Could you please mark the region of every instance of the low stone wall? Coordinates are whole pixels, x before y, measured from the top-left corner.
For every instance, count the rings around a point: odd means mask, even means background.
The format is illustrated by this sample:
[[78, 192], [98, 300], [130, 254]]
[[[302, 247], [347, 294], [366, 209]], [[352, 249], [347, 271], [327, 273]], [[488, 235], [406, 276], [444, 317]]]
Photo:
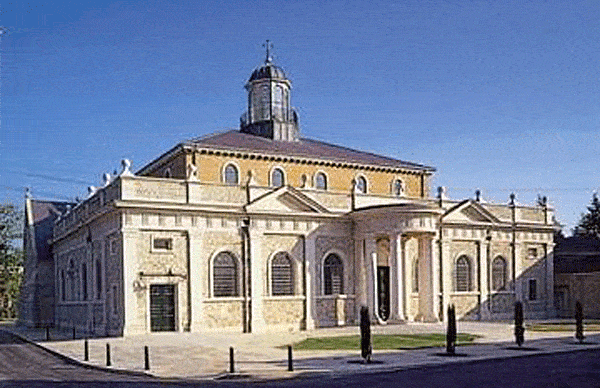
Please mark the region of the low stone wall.
[[319, 327], [341, 326], [354, 323], [356, 320], [354, 308], [354, 297], [345, 295], [337, 295], [335, 296], [322, 296], [317, 298], [316, 305], [317, 316], [315, 319]]
[[451, 294], [450, 299], [450, 303], [455, 305], [457, 318], [465, 318], [467, 319], [472, 318], [478, 314], [479, 310], [479, 304], [478, 293], [467, 292], [463, 293], [457, 293]]
[[204, 316], [203, 324], [206, 328], [233, 327], [239, 327], [242, 331], [243, 323], [243, 300], [240, 298], [233, 298], [231, 299], [221, 299], [205, 300], [203, 308]]
[[270, 326], [279, 326], [291, 329], [300, 330], [303, 323], [304, 315], [304, 296], [291, 296], [289, 297], [272, 297], [268, 298], [263, 301], [263, 311], [265, 323]]

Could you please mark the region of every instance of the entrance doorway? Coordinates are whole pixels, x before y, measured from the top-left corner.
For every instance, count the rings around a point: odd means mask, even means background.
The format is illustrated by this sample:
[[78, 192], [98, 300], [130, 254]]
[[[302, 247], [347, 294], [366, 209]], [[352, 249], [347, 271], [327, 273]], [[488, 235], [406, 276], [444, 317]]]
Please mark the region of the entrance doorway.
[[378, 301], [378, 315], [383, 321], [387, 321], [390, 315], [390, 266], [377, 266], [377, 279]]
[[169, 284], [156, 284], [154, 285], [150, 285], [150, 321], [151, 331], [175, 331], [175, 285]]

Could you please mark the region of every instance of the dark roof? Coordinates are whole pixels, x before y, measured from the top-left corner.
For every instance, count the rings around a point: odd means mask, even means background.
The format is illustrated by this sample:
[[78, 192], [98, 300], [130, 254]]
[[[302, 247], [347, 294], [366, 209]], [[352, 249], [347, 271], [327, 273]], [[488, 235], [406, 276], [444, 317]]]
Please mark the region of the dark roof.
[[184, 144], [212, 149], [227, 150], [235, 150], [280, 155], [323, 159], [344, 162], [417, 170], [426, 171], [436, 171], [432, 167], [400, 160], [367, 152], [352, 149], [315, 140], [302, 138], [297, 141], [279, 141], [240, 132], [236, 130], [231, 130], [226, 132], [212, 134], [189, 141]]
[[566, 238], [557, 238], [554, 250], [554, 269], [556, 273], [584, 273], [600, 271], [600, 239], [586, 236], [574, 236]]
[[248, 82], [251, 82], [255, 80], [262, 79], [286, 79], [286, 76], [282, 68], [279, 67], [270, 62], [265, 62], [264, 64], [257, 68], [253, 71], [250, 78]]

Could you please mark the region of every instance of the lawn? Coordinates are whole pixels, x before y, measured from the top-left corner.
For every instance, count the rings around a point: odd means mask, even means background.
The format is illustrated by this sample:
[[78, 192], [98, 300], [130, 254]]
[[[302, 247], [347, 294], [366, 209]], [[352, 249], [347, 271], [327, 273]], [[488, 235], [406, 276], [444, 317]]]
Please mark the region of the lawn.
[[[445, 346], [445, 334], [432, 334], [381, 335], [373, 335], [372, 340], [374, 350], [411, 349], [417, 348]], [[360, 350], [360, 335], [350, 335], [348, 336], [320, 337], [321, 338], [309, 338], [293, 345], [295, 350]], [[457, 345], [471, 343], [477, 336], [460, 332], [457, 337]]]
[[[553, 323], [540, 323], [527, 325], [526, 329], [531, 331], [546, 332], [575, 332], [575, 322], [555, 322]], [[600, 320], [584, 320], [584, 331], [600, 331]]]

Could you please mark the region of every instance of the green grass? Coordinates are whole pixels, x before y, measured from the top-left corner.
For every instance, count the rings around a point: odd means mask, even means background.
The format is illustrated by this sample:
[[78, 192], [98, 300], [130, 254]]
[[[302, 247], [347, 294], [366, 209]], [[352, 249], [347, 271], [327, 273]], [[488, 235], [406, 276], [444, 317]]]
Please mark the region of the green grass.
[[[373, 335], [372, 340], [374, 350], [393, 349], [410, 349], [428, 347], [437, 347], [445, 345], [445, 334], [432, 334], [383, 335]], [[295, 350], [360, 350], [360, 335], [351, 335], [349, 336], [337, 336], [331, 337], [309, 338], [293, 345]], [[457, 336], [457, 344], [459, 345], [472, 342], [477, 336], [460, 332]]]
[[[557, 322], [555, 323], [540, 323], [527, 325], [526, 329], [531, 331], [546, 332], [575, 332], [575, 322]], [[584, 320], [584, 332], [589, 331], [600, 331], [600, 321], [596, 320]]]

